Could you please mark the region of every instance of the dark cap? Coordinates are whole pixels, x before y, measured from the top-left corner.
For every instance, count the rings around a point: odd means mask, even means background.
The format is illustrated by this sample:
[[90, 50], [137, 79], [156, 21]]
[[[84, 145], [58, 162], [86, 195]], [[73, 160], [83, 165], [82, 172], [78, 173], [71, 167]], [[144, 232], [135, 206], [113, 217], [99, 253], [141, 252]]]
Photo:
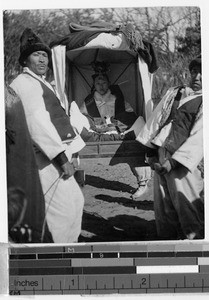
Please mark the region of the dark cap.
[[49, 61], [51, 58], [51, 49], [33, 32], [31, 28], [26, 28], [23, 32], [21, 37], [20, 40], [20, 53], [19, 62], [21, 66], [24, 66], [24, 62], [30, 54], [36, 51], [45, 51], [48, 55]]
[[192, 70], [194, 66], [200, 66], [201, 68], [201, 55], [198, 56], [191, 61], [189, 65], [189, 70], [191, 71]]

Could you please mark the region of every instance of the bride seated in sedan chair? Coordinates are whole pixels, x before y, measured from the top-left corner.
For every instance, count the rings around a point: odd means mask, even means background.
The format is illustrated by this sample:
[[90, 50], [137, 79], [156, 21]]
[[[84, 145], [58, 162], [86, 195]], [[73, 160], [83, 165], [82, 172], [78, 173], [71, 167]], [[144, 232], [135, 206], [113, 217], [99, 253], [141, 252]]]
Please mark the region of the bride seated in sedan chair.
[[[105, 141], [128, 140], [135, 140], [141, 128], [144, 126], [145, 122], [142, 116], [137, 117], [130, 104], [124, 100], [123, 94], [118, 85], [111, 85], [108, 77], [106, 73], [107, 71], [107, 66], [103, 63], [97, 63], [94, 69], [96, 73], [92, 76], [93, 80], [93, 85], [91, 93], [85, 98], [83, 105], [79, 109], [74, 100], [71, 104], [70, 109], [71, 124], [75, 126], [85, 142], [98, 142]], [[146, 190], [148, 181], [151, 177], [151, 171], [150, 167], [131, 167], [132, 171], [137, 179], [138, 187], [132, 197], [133, 200], [137, 200], [144, 192]]]
[[[80, 111], [88, 118], [90, 125], [90, 129], [91, 129], [99, 133], [114, 134], [118, 134], [122, 133], [136, 121], [137, 117], [130, 104], [124, 100], [123, 93], [118, 85], [111, 85], [107, 74], [108, 68], [107, 64], [103, 62], [95, 62], [93, 66], [95, 73], [92, 77], [93, 81], [93, 86], [89, 95], [85, 99], [83, 104], [80, 108]], [[134, 137], [130, 138], [133, 139]]]

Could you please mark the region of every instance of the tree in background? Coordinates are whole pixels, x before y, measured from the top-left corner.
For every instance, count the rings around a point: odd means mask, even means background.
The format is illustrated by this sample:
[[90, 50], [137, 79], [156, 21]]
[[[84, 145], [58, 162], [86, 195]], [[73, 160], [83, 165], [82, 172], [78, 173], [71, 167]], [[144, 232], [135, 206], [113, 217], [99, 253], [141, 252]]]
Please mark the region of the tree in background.
[[190, 59], [199, 53], [201, 53], [201, 34], [200, 15], [200, 11], [196, 10], [195, 23], [192, 27], [192, 24], [190, 24], [187, 28], [186, 26], [185, 36], [178, 36], [176, 37], [178, 44], [178, 49], [177, 47], [178, 52], [187, 57]]
[[153, 82], [153, 93], [152, 98], [156, 103], [170, 86], [187, 83], [188, 77], [188, 63], [191, 58], [197, 55], [201, 52], [201, 42], [200, 9], [197, 7], [131, 7], [129, 8], [113, 8], [67, 9], [45, 10], [37, 10], [3, 11], [5, 66], [5, 81], [9, 83], [20, 71], [20, 67], [18, 63], [19, 51], [19, 39], [25, 27], [30, 27], [48, 44], [57, 39], [61, 38], [69, 33], [69, 24], [71, 22], [83, 25], [89, 25], [95, 22], [110, 22], [116, 24], [121, 24], [132, 23], [136, 30], [140, 32], [143, 39], [153, 44], [158, 57], [159, 68], [154, 75]]

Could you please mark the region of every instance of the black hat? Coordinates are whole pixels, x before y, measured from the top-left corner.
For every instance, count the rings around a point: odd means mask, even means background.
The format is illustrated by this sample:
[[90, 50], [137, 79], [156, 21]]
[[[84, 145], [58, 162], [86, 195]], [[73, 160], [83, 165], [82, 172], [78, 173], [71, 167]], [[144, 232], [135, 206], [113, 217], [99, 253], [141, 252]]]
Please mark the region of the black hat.
[[196, 65], [201, 67], [201, 54], [195, 58], [190, 62], [189, 67], [190, 72], [195, 65], [196, 67]]
[[21, 37], [20, 40], [20, 53], [19, 62], [21, 66], [24, 66], [24, 62], [30, 54], [36, 51], [45, 51], [48, 55], [49, 61], [51, 58], [51, 49], [34, 33], [31, 28], [26, 28], [23, 32]]

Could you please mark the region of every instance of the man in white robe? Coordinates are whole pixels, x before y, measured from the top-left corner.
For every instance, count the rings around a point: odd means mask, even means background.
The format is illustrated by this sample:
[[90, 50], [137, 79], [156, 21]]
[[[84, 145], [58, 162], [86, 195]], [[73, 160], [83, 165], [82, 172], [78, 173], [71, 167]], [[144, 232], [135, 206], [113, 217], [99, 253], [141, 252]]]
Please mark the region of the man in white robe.
[[[51, 233], [55, 243], [72, 243], [77, 241], [81, 231], [81, 227], [84, 199], [82, 192], [73, 175], [78, 166], [78, 152], [86, 145], [73, 127], [69, 117], [61, 106], [60, 102], [54, 90], [50, 84], [46, 82], [44, 76], [48, 68], [48, 64], [51, 57], [51, 51], [49, 47], [42, 42], [30, 28], [26, 28], [23, 33], [20, 40], [20, 55], [19, 62], [23, 68], [23, 72], [15, 78], [11, 85], [22, 101], [30, 134], [36, 150], [36, 159], [45, 200], [45, 220]], [[43, 233], [44, 229], [45, 224], [43, 224]]]
[[[172, 120], [166, 127], [162, 127], [170, 115], [172, 109], [176, 104], [176, 111], [180, 110], [183, 104], [195, 99], [199, 100], [202, 96], [201, 57], [198, 57], [190, 63], [189, 67], [191, 75], [191, 84], [190, 88], [174, 88], [170, 89], [158, 105], [138, 135], [136, 140], [145, 145], [158, 151], [158, 156], [148, 157], [148, 162], [155, 171], [154, 192], [154, 206], [157, 231], [160, 238], [165, 239], [204, 239], [204, 204], [201, 195], [203, 191], [203, 180], [200, 169], [198, 167], [199, 163], [203, 160], [203, 124], [202, 105], [199, 107], [190, 132], [188, 136], [180, 147], [175, 149], [174, 153], [170, 154], [166, 151], [164, 143], [167, 136], [172, 128]], [[176, 97], [180, 90], [180, 98], [176, 102]]]

